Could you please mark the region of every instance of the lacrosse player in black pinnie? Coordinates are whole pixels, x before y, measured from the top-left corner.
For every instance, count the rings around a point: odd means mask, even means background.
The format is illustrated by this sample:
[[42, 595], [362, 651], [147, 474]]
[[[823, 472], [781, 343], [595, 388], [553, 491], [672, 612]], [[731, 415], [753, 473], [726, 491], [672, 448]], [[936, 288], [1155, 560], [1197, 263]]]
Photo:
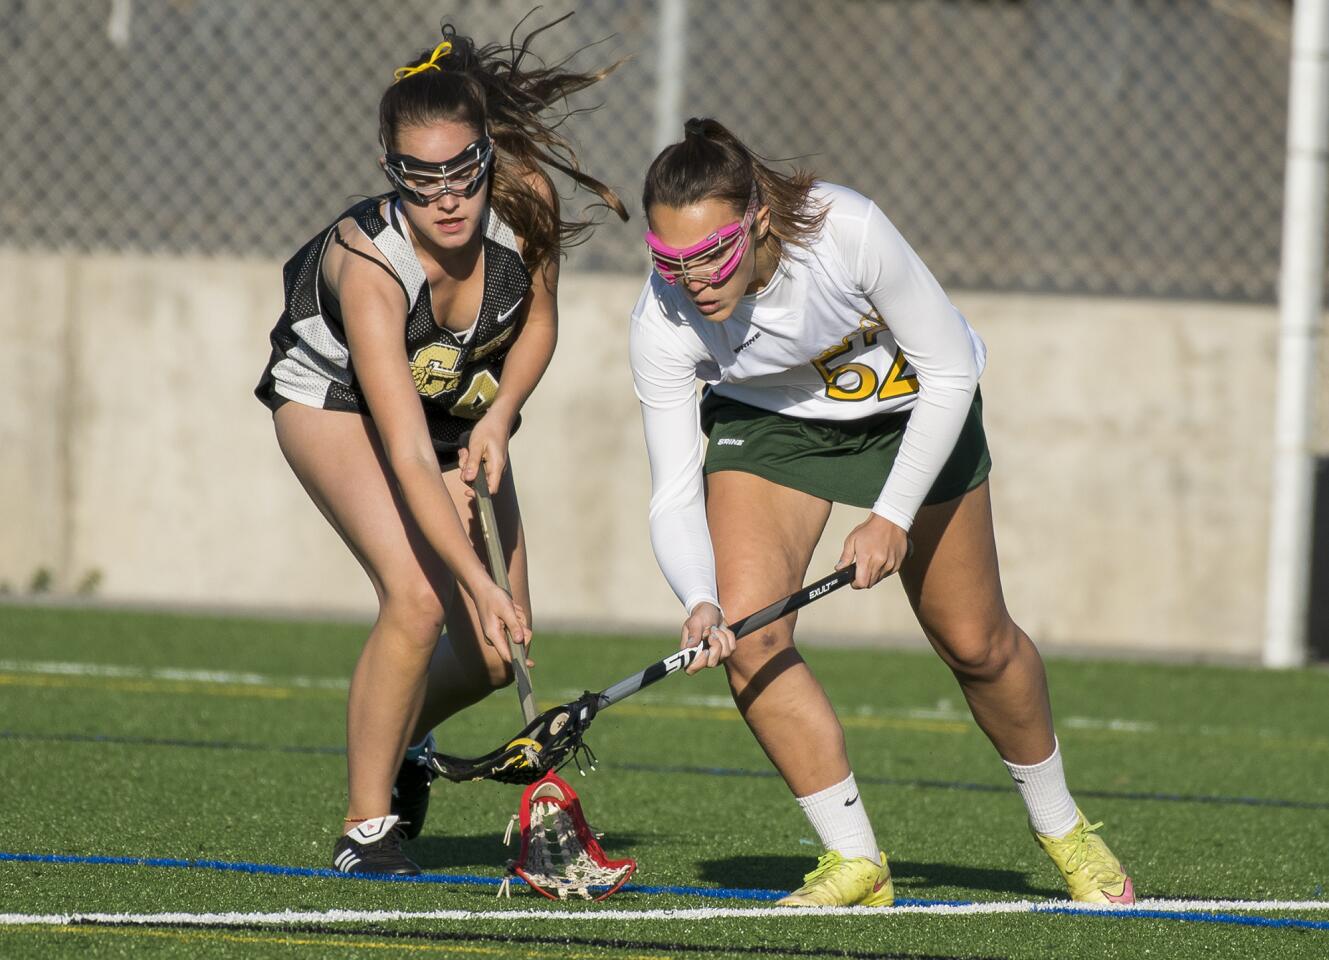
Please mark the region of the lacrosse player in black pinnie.
[[[271, 336], [274, 351], [255, 393], [272, 410], [279, 446], [307, 493], [364, 567], [379, 598], [379, 614], [352, 675], [348, 708], [348, 809], [333, 863], [342, 872], [413, 875], [420, 871], [399, 846], [420, 832], [428, 800], [427, 760], [434, 726], [513, 679], [506, 629], [526, 656], [531, 633], [525, 547], [507, 446], [521, 410], [549, 363], [556, 341], [556, 290], [560, 249], [585, 237], [590, 221], [562, 219], [547, 168], [558, 169], [627, 219], [625, 208], [611, 189], [579, 170], [573, 149], [541, 111], [605, 77], [614, 67], [586, 74], [524, 65], [524, 43], [477, 46], [445, 24], [442, 42], [400, 69], [380, 101], [381, 165], [394, 191], [356, 204], [305, 245], [284, 267], [286, 308]], [[470, 484], [481, 469], [493, 495], [514, 596], [501, 590], [485, 569]]]

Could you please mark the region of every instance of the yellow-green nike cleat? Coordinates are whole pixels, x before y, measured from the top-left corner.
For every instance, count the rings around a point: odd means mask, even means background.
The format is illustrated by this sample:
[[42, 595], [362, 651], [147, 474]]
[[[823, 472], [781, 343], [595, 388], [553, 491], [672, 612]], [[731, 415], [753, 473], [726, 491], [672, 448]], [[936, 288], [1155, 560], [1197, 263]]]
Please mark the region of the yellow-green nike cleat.
[[1060, 838], [1034, 833], [1036, 840], [1058, 868], [1067, 884], [1073, 901], [1109, 904], [1131, 904], [1135, 902], [1133, 883], [1119, 861], [1096, 831], [1102, 826], [1102, 822], [1091, 824], [1077, 808], [1079, 819], [1076, 826], [1067, 836]]
[[885, 853], [880, 853], [880, 863], [866, 857], [846, 858], [837, 851], [832, 850], [820, 856], [816, 869], [805, 875], [803, 886], [777, 901], [776, 906], [891, 906], [894, 901], [893, 884]]

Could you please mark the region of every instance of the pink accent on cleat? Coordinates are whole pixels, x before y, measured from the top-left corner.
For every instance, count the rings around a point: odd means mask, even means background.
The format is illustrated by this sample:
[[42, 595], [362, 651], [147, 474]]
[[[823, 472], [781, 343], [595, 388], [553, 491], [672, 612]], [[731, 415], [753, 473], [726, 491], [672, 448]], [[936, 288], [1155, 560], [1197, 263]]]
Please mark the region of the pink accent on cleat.
[[1124, 882], [1122, 893], [1118, 895], [1114, 895], [1105, 891], [1103, 891], [1105, 897], [1111, 902], [1115, 904], [1133, 904], [1135, 900], [1132, 881], [1128, 876]]

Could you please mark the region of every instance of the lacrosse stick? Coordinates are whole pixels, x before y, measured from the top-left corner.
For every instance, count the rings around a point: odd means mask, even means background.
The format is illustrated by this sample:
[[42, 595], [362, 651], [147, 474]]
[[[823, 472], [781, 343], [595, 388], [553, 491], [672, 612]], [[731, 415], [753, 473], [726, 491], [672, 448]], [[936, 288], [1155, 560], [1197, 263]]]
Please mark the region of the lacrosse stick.
[[[523, 791], [520, 813], [510, 820], [504, 843], [509, 844], [514, 826], [520, 826], [520, 848], [518, 858], [508, 863], [508, 873], [500, 887], [499, 896], [511, 896], [511, 878], [519, 877], [535, 890], [549, 899], [560, 900], [574, 894], [586, 899], [602, 900], [613, 894], [631, 877], [637, 865], [634, 859], [609, 860], [597, 841], [597, 835], [587, 822], [575, 791], [552, 770]], [[593, 896], [591, 887], [605, 889]]]
[[[583, 741], [586, 730], [598, 712], [677, 671], [685, 669], [709, 648], [704, 639], [699, 645], [683, 648], [597, 693], [588, 691], [575, 701], [548, 710], [535, 717], [518, 735], [488, 754], [474, 759], [459, 758], [435, 752], [430, 757], [430, 765], [437, 774], [455, 782], [489, 779], [510, 783], [529, 784], [584, 753], [592, 770], [596, 759]], [[737, 640], [852, 582], [856, 567], [852, 564], [732, 624], [731, 628]]]
[[[472, 487], [476, 497], [482, 535], [487, 553], [490, 572], [498, 586], [511, 597], [511, 589], [494, 509], [482, 462], [472, 483]], [[526, 646], [522, 644], [513, 644], [509, 633], [508, 646], [524, 722], [529, 725], [536, 717], [536, 712], [532, 684], [526, 661]]]
[[[509, 843], [514, 825], [520, 824], [521, 844], [517, 860], [510, 862], [498, 896], [511, 895], [511, 877], [520, 876], [528, 885], [550, 899], [564, 899], [571, 893], [586, 899], [602, 900], [617, 891], [636, 870], [636, 861], [631, 859], [612, 861], [606, 857], [584, 815], [579, 799], [571, 787], [551, 770], [543, 778], [530, 785], [523, 794], [519, 813], [511, 819], [504, 842]], [[483, 468], [472, 482], [491, 574], [499, 586], [511, 597], [511, 590], [493, 505]], [[524, 721], [530, 727], [537, 720], [531, 679], [525, 662], [526, 646], [513, 644], [509, 633], [508, 642]], [[593, 898], [590, 888], [605, 888]], [[532, 738], [518, 747], [538, 744]], [[519, 755], [524, 763], [528, 758], [524, 748]]]

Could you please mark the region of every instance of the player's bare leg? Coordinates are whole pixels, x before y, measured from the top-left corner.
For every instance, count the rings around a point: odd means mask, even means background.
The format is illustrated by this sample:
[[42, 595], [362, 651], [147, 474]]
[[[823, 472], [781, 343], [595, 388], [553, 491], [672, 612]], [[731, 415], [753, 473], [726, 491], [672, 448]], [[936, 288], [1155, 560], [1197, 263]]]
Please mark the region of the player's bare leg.
[[425, 697], [427, 671], [445, 621], [445, 602], [451, 603], [456, 589], [454, 579], [410, 518], [391, 481], [372, 423], [362, 415], [327, 411], [288, 402], [274, 416], [280, 447], [305, 489], [362, 564], [379, 598], [380, 611], [353, 672], [348, 700], [348, 817], [357, 820], [382, 816], [390, 811], [392, 784]]
[[[728, 619], [737, 619], [791, 593], [803, 584], [812, 553], [828, 519], [830, 502], [741, 471], [720, 471], [707, 476], [707, 513], [715, 554], [720, 605]], [[845, 779], [850, 774], [842, 729], [827, 695], [793, 645], [794, 616], [775, 622], [742, 640], [725, 666], [736, 705], [764, 751], [796, 796], [807, 796]]]
[[1004, 759], [1019, 764], [1035, 764], [1051, 755], [1054, 748], [1052, 717], [1044, 667], [1037, 649], [1008, 613], [1002, 593], [992, 522], [989, 489], [987, 481], [968, 493], [947, 503], [920, 508], [910, 532], [915, 553], [901, 568], [900, 577], [925, 635], [956, 676], [974, 717]]
[[1036, 838], [1063, 876], [1072, 898], [1086, 903], [1134, 903], [1134, 885], [1115, 855], [1074, 803], [1067, 788], [1053, 730], [1050, 700], [1042, 660], [1030, 639], [1011, 619], [1002, 596], [992, 524], [989, 486], [986, 482], [958, 499], [919, 510], [911, 531], [916, 553], [901, 569], [901, 578], [927, 637], [955, 674], [977, 722], [1002, 756], [1026, 805]]
[[[426, 761], [437, 745], [432, 730], [446, 719], [512, 681], [512, 670], [494, 647], [484, 641], [473, 602], [465, 591], [456, 588], [444, 601], [448, 628], [437, 642], [430, 660], [424, 698], [414, 723], [407, 750], [392, 785], [392, 812], [397, 815], [406, 840], [422, 833], [430, 803], [432, 775]], [[529, 610], [525, 549], [511, 469], [506, 470], [493, 500], [511, 586], [517, 602]], [[458, 469], [443, 473], [444, 483], [477, 552], [486, 554], [473, 491], [461, 481]]]
[[[482, 637], [478, 617], [470, 597], [463, 590], [455, 590], [455, 599], [447, 604], [447, 634], [438, 645], [431, 661], [425, 697], [410, 741], [415, 744], [444, 720], [512, 682], [512, 669]], [[499, 489], [492, 497], [513, 596], [532, 622], [525, 540], [512, 471], [510, 466], [504, 473]], [[479, 554], [486, 556], [475, 499], [469, 487], [461, 480], [460, 471], [455, 469], [443, 473], [445, 484]]]
[[[741, 640], [725, 666], [735, 702], [766, 754], [787, 783], [825, 849], [815, 868], [805, 876], [803, 885], [779, 901], [784, 906], [888, 905], [893, 902], [893, 885], [848, 762], [843, 731], [828, 697], [793, 644], [794, 617], [786, 617]], [[830, 513], [830, 502], [741, 471], [719, 471], [708, 476], [708, 517], [716, 558], [719, 600], [729, 619], [746, 615], [796, 590], [803, 583], [812, 554]]]

